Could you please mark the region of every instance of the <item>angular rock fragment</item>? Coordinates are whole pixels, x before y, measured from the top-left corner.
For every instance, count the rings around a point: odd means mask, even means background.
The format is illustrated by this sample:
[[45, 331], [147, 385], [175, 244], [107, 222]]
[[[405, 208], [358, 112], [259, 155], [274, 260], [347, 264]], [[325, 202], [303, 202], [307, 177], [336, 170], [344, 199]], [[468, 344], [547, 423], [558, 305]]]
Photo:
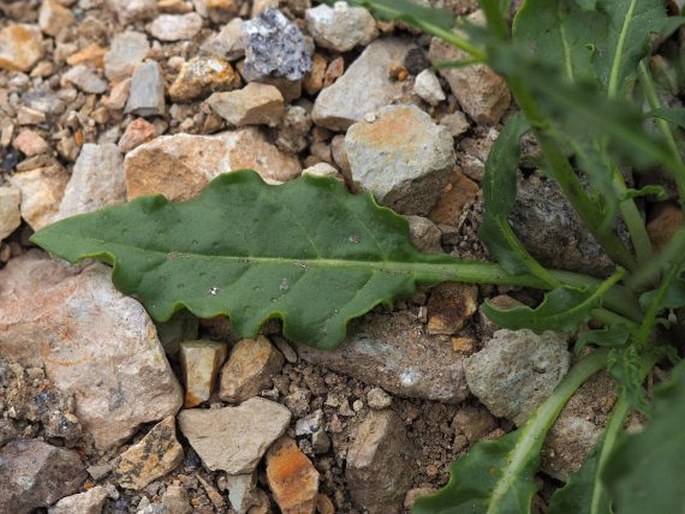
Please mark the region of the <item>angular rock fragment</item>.
[[21, 192], [18, 188], [11, 186], [0, 186], [0, 241], [10, 235], [21, 224], [20, 207]]
[[245, 60], [243, 75], [247, 81], [256, 81], [270, 76], [284, 77], [292, 81], [301, 80], [311, 69], [313, 48], [307, 44], [301, 31], [278, 9], [270, 8], [251, 20], [243, 23], [243, 33], [246, 39]]
[[178, 416], [179, 424], [182, 432], [207, 467], [214, 471], [221, 470], [231, 474], [243, 474], [252, 472], [271, 444], [283, 434], [291, 418], [291, 413], [287, 408], [277, 403], [261, 398], [251, 398], [238, 406], [215, 409], [193, 409], [181, 411]]
[[43, 39], [41, 31], [38, 26], [25, 24], [10, 24], [0, 30], [0, 69], [5, 69], [13, 71], [29, 71], [44, 55]]
[[369, 514], [388, 514], [399, 513], [402, 506], [402, 501], [411, 484], [411, 472], [414, 449], [406, 436], [404, 424], [397, 414], [391, 410], [371, 411], [357, 427], [352, 435], [352, 442], [348, 450], [345, 475], [354, 501], [364, 507]]
[[183, 65], [178, 75], [169, 89], [169, 94], [173, 102], [186, 102], [209, 94], [216, 91], [229, 91], [240, 86], [241, 79], [227, 60], [215, 57], [194, 57]]
[[252, 82], [243, 88], [236, 91], [215, 93], [208, 99], [208, 103], [215, 112], [233, 126], [258, 125], [262, 124], [274, 127], [281, 122], [285, 114], [285, 104], [283, 96], [276, 87], [269, 85]]
[[48, 509], [48, 514], [101, 514], [105, 503], [109, 495], [105, 487], [98, 485], [85, 492], [65, 497]]
[[199, 32], [202, 27], [202, 20], [201, 16], [194, 12], [179, 15], [169, 14], [162, 14], [157, 17], [148, 25], [146, 29], [152, 36], [161, 41], [169, 42], [192, 39]]
[[9, 183], [21, 191], [21, 201], [20, 206], [21, 216], [34, 230], [38, 230], [54, 221], [58, 213], [60, 206], [70, 175], [61, 165], [56, 164], [49, 166], [13, 174], [9, 179]]
[[164, 86], [164, 81], [160, 67], [158, 63], [154, 61], [148, 61], [137, 66], [132, 77], [128, 100], [124, 111], [126, 114], [131, 113], [142, 117], [163, 115], [165, 111]]
[[114, 460], [112, 472], [115, 480], [122, 487], [127, 489], [140, 490], [156, 479], [165, 475], [173, 470], [182, 462], [184, 454], [183, 449], [176, 437], [175, 420], [174, 416], [169, 416], [157, 424], [147, 433], [143, 439], [131, 447]]
[[63, 497], [76, 493], [87, 476], [84, 465], [76, 452], [56, 447], [35, 439], [19, 439], [8, 443], [0, 450], [0, 512], [27, 514], [38, 508], [47, 507]]
[[113, 37], [110, 48], [106, 53], [104, 58], [105, 76], [110, 80], [116, 82], [129, 78], [133, 73], [137, 65], [143, 62], [150, 48], [146, 34], [131, 31], [127, 31], [117, 34]]
[[450, 283], [445, 283], [437, 286], [431, 290], [430, 296], [427, 306], [428, 319], [426, 328], [429, 334], [443, 334], [448, 335], [456, 333], [462, 328], [464, 324], [477, 310], [478, 288], [474, 285]]
[[191, 408], [208, 400], [214, 390], [219, 370], [227, 355], [227, 344], [206, 340], [197, 341], [185, 341], [180, 344], [180, 359], [185, 381], [186, 389], [184, 407]]
[[382, 108], [368, 121], [358, 122], [349, 128], [345, 137], [345, 149], [353, 181], [363, 189], [371, 191], [379, 202], [404, 214], [424, 215], [428, 213], [447, 184], [454, 166], [454, 155], [452, 138], [446, 129], [434, 123], [428, 114], [411, 105], [396, 105]]
[[41, 29], [44, 33], [54, 37], [58, 35], [62, 30], [70, 25], [74, 22], [75, 18], [71, 11], [67, 8], [63, 6], [56, 0], [44, 0], [40, 8], [38, 15], [38, 23]]
[[308, 31], [314, 38], [318, 46], [340, 52], [346, 52], [358, 45], [368, 45], [378, 34], [375, 20], [368, 10], [362, 7], [351, 7], [345, 2], [337, 2], [332, 6], [322, 4], [304, 11]]
[[319, 473], [311, 462], [298, 447], [296, 442], [291, 438], [283, 437], [270, 448], [266, 456], [266, 475], [268, 484], [280, 509], [283, 514], [314, 514], [317, 506]]

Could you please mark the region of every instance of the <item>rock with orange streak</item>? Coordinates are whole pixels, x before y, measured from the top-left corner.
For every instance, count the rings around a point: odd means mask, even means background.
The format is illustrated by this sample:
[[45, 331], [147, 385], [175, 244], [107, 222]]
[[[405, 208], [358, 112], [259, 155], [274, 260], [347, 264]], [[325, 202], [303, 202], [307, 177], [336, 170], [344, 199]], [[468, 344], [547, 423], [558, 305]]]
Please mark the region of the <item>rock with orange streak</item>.
[[311, 462], [297, 446], [295, 441], [287, 437], [283, 437], [270, 448], [266, 456], [266, 473], [269, 486], [280, 509], [283, 514], [314, 514], [318, 499], [318, 487], [319, 473]]

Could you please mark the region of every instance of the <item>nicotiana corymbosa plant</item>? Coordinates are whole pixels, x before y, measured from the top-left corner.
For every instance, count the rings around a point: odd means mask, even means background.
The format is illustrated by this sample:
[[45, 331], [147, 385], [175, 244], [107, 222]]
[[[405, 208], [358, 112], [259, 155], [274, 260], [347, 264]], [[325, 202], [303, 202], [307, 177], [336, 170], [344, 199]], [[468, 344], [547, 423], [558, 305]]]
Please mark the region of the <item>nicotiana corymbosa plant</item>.
[[[680, 204], [685, 198], [685, 165], [681, 156], [685, 111], [664, 106], [649, 67], [654, 42], [671, 36], [684, 21], [668, 14], [666, 0], [525, 0], [509, 23], [510, 1], [480, 0], [487, 26], [458, 22], [447, 11], [419, 6], [406, 0], [354, 0], [385, 20], [402, 20], [463, 50], [465, 59], [450, 66], [485, 63], [506, 79], [520, 112], [508, 118], [488, 158], [482, 185], [486, 210], [480, 234], [497, 263], [470, 262], [443, 255], [423, 255], [411, 245], [405, 219], [377, 205], [369, 194], [353, 196], [334, 180], [304, 177], [280, 186], [268, 186], [252, 171], [238, 171], [215, 178], [198, 198], [177, 205], [160, 196], [140, 198], [127, 204], [63, 220], [36, 233], [32, 241], [71, 262], [92, 257], [113, 265], [113, 281], [120, 290], [139, 299], [154, 319], [163, 322], [184, 308], [203, 319], [225, 314], [238, 335], [253, 336], [268, 318], [281, 318], [286, 337], [321, 348], [332, 349], [344, 338], [347, 322], [377, 305], [414, 292], [417, 285], [451, 281], [517, 285], [548, 290], [539, 307], [499, 310], [486, 304], [487, 315], [503, 328], [572, 331], [594, 319], [593, 328], [577, 339], [576, 349], [583, 354], [556, 390], [519, 429], [496, 441], [479, 443], [453, 465], [451, 478], [444, 490], [416, 502], [414, 513], [530, 513], [543, 439], [564, 405], [586, 379], [606, 367], [618, 383], [618, 397], [602, 439], [578, 473], [551, 497], [548, 513], [673, 513], [685, 511], [685, 431], [685, 366], [679, 361], [679, 346], [666, 329], [676, 311], [685, 305], [685, 229], [678, 230], [660, 254], [654, 254], [638, 202], [645, 196], [664, 196], [664, 189], [649, 184], [635, 190], [625, 178], [653, 166], [671, 174]], [[550, 180], [555, 180], [588, 229], [617, 267], [606, 279], [544, 267], [525, 249], [508, 220], [516, 195], [516, 172], [522, 162], [532, 163]], [[642, 385], [654, 364], [672, 362], [671, 379], [649, 393]], [[650, 418], [641, 434], [627, 435], [623, 428], [629, 410], [639, 409]], [[535, 155], [521, 155], [521, 138], [528, 133], [535, 141]], [[619, 225], [629, 236], [619, 237]]]

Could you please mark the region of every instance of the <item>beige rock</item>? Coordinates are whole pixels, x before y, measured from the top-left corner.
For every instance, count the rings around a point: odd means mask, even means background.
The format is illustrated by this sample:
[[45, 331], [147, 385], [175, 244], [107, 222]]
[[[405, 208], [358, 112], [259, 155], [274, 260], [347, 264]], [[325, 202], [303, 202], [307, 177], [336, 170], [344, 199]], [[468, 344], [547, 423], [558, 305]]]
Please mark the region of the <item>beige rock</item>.
[[44, 0], [39, 11], [38, 22], [41, 29], [44, 33], [54, 37], [58, 35], [61, 31], [71, 25], [76, 19], [69, 9], [63, 6], [56, 0]]
[[131, 22], [150, 19], [156, 15], [157, 11], [157, 5], [156, 0], [106, 0], [106, 3], [109, 7], [116, 15], [120, 22], [125, 25]]
[[28, 157], [31, 157], [49, 151], [50, 148], [47, 142], [35, 131], [28, 129], [23, 129], [12, 142], [14, 147]]
[[226, 344], [207, 340], [189, 341], [180, 343], [180, 359], [184, 376], [186, 388], [184, 408], [192, 408], [208, 400], [214, 390], [220, 366], [222, 365], [228, 353]]
[[222, 369], [219, 395], [221, 399], [230, 402], [240, 402], [256, 395], [262, 390], [271, 386], [273, 376], [279, 372], [284, 362], [283, 355], [263, 336], [259, 336], [255, 339], [244, 339], [238, 342], [233, 349], [229, 359]]
[[174, 416], [169, 416], [153, 427], [144, 438], [115, 459], [112, 472], [115, 479], [120, 486], [127, 489], [140, 490], [156, 479], [165, 475], [174, 469], [182, 462], [184, 454], [183, 449], [176, 437], [175, 420]]
[[324, 77], [327, 66], [327, 62], [324, 56], [319, 53], [314, 53], [312, 57], [312, 69], [308, 75], [304, 79], [302, 85], [307, 94], [312, 95], [316, 95], [323, 87]]
[[279, 124], [285, 115], [285, 105], [283, 97], [279, 90], [274, 86], [252, 82], [239, 91], [215, 93], [208, 99], [208, 103], [213, 110], [231, 124], [235, 126], [254, 125], [264, 124], [273, 127]]
[[202, 27], [202, 19], [199, 14], [193, 12], [180, 15], [165, 14], [159, 15], [145, 29], [154, 37], [164, 42], [191, 39], [199, 32]]
[[219, 488], [228, 489], [229, 500], [232, 508], [239, 514], [244, 514], [248, 512], [251, 507], [259, 503], [256, 492], [256, 473], [252, 473], [233, 475], [224, 475], [223, 479], [219, 484]]
[[430, 297], [427, 305], [428, 315], [427, 330], [429, 334], [440, 334], [449, 335], [458, 332], [477, 310], [478, 288], [472, 285], [453, 283], [445, 283], [437, 286], [431, 290]]
[[150, 46], [146, 35], [138, 32], [130, 31], [126, 31], [116, 34], [113, 38], [109, 50], [105, 53], [104, 60], [104, 68], [106, 77], [111, 81], [117, 82], [131, 77], [137, 65], [143, 62], [149, 50]]
[[69, 173], [58, 163], [48, 167], [39, 168], [13, 175], [9, 179], [10, 183], [21, 191], [21, 198], [20, 209], [22, 217], [35, 231], [53, 222], [58, 214], [63, 195], [70, 177]]
[[127, 153], [140, 145], [153, 139], [156, 135], [156, 129], [154, 125], [143, 118], [137, 118], [128, 124], [124, 133], [117, 144], [119, 150], [123, 153]]
[[453, 226], [457, 226], [463, 210], [474, 203], [480, 194], [480, 187], [473, 181], [464, 175], [459, 171], [455, 171], [451, 176], [449, 181], [442, 194], [428, 215], [428, 218], [436, 224], [443, 224]]
[[108, 109], [112, 111], [122, 111], [126, 105], [130, 91], [131, 83], [131, 79], [127, 78], [113, 85], [110, 91], [110, 95], [107, 97], [103, 97], [102, 104]]
[[280, 509], [283, 514], [314, 514], [317, 505], [319, 473], [312, 463], [298, 447], [296, 442], [288, 437], [283, 437], [270, 448], [266, 456], [266, 475], [268, 484]]
[[24, 24], [11, 24], [0, 30], [0, 68], [17, 71], [28, 71], [44, 56], [43, 37], [39, 26]]
[[393, 410], [371, 411], [355, 429], [352, 442], [348, 450], [346, 472], [350, 493], [355, 502], [362, 506], [371, 514], [391, 514], [400, 512], [402, 501], [411, 483], [412, 459], [414, 450], [407, 438], [403, 422]]
[[[511, 96], [505, 80], [485, 65], [477, 64], [456, 68], [443, 69], [439, 72], [447, 81], [453, 94], [459, 102], [464, 112], [477, 122], [489, 125], [496, 125], [510, 104]], [[448, 61], [457, 61], [466, 59], [469, 55], [438, 38], [434, 37], [431, 43], [428, 56], [432, 64]]]
[[57, 502], [56, 504], [48, 509], [48, 514], [101, 514], [105, 503], [109, 495], [105, 487], [98, 485], [85, 492], [65, 497]]
[[104, 58], [107, 50], [94, 42], [86, 47], [70, 55], [66, 61], [69, 66], [75, 66], [81, 64], [89, 64], [103, 70], [104, 65]]
[[196, 196], [207, 184], [213, 178], [222, 173], [237, 169], [250, 168], [258, 172], [268, 183], [280, 183], [298, 176], [301, 170], [297, 157], [281, 153], [257, 128], [250, 127], [211, 136], [199, 136], [184, 134], [159, 137], [152, 141], [139, 146], [127, 154], [125, 161], [125, 170], [128, 200], [139, 196], [160, 193], [172, 200], [185, 200]]
[[181, 411], [178, 416], [179, 425], [182, 432], [205, 465], [212, 471], [222, 470], [230, 474], [240, 474], [251, 473], [271, 444], [283, 434], [289, 423], [292, 414], [287, 408], [277, 403], [261, 398], [251, 398], [238, 406], [215, 409], [193, 409]]
[[26, 365], [44, 365], [47, 375], [59, 390], [76, 398], [76, 413], [84, 430], [92, 435], [98, 449], [107, 450], [128, 439], [140, 425], [174, 415], [182, 403], [182, 390], [168, 363], [157, 337], [155, 327], [142, 306], [138, 302], [119, 293], [112, 284], [110, 267], [94, 263], [78, 273], [79, 269], [51, 259], [42, 252], [33, 251], [11, 260], [0, 274], [0, 356], [10, 357]]
[[126, 202], [125, 184], [123, 170], [123, 159], [116, 145], [111, 143], [98, 145], [87, 143], [82, 147], [65, 190], [56, 219], [61, 219], [77, 214], [91, 212], [105, 206], [121, 204]]
[[11, 234], [21, 223], [21, 219], [19, 205], [20, 205], [21, 193], [18, 188], [11, 186], [0, 186], [0, 241]]
[[240, 86], [241, 78], [234, 70], [230, 62], [224, 59], [215, 57], [195, 57], [182, 66], [181, 70], [168, 91], [173, 102], [186, 102], [199, 97], [203, 97], [212, 92], [219, 91], [229, 91]]
[[174, 484], [168, 486], [161, 499], [162, 504], [167, 507], [169, 514], [191, 514], [193, 510], [190, 504], [188, 494], [183, 486]]
[[455, 415], [451, 425], [455, 432], [454, 447], [454, 452], [460, 452], [476, 442], [497, 427], [497, 423], [495, 419], [486, 409], [472, 406], [463, 406]]

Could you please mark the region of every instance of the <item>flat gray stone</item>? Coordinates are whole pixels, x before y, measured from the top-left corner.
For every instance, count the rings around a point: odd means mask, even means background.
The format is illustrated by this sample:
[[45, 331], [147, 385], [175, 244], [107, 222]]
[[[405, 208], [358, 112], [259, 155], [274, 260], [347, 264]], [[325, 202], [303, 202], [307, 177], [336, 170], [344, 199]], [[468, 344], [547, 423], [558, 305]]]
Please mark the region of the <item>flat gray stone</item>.
[[129, 95], [124, 112], [127, 114], [131, 113], [142, 117], [163, 115], [165, 111], [165, 102], [164, 93], [165, 85], [160, 66], [156, 61], [148, 61], [137, 66], [132, 77]]
[[261, 398], [251, 398], [238, 406], [215, 409], [191, 409], [181, 411], [178, 416], [180, 429], [206, 466], [213, 471], [221, 470], [232, 475], [251, 473], [272, 443], [285, 432], [291, 417], [290, 411], [280, 404]]
[[445, 127], [435, 124], [429, 115], [414, 105], [394, 105], [381, 108], [377, 113], [368, 115], [368, 121], [360, 121], [349, 128], [345, 137], [344, 147], [350, 167], [352, 180], [360, 187], [373, 193], [380, 204], [388, 206], [405, 215], [426, 215], [441, 195], [450, 178], [455, 162], [452, 137]]
[[388, 314], [370, 314], [352, 324], [347, 338], [337, 349], [330, 351], [319, 350], [303, 345], [297, 345], [297, 352], [304, 361], [326, 367], [336, 372], [347, 374], [365, 383], [376, 385], [399, 396], [456, 403], [463, 401], [469, 394], [463, 367], [464, 357], [453, 350], [448, 338], [441, 336], [430, 336], [417, 329], [415, 317], [406, 310]]
[[372, 42], [335, 83], [321, 91], [315, 101], [311, 117], [316, 125], [338, 131], [344, 131], [352, 124], [364, 119], [364, 115], [396, 101], [402, 97], [404, 84], [400, 81], [392, 80], [388, 71], [390, 65], [403, 62], [408, 52], [413, 46], [409, 40], [394, 38], [385, 38]]
[[559, 333], [548, 331], [538, 335], [527, 329], [514, 331], [503, 329], [497, 331], [481, 350], [468, 358], [465, 364], [466, 378], [472, 393], [496, 416], [510, 419], [519, 426], [524, 423], [533, 411], [551, 394], [567, 372], [571, 361], [571, 355], [567, 348], [567, 338]]
[[104, 60], [105, 70], [105, 76], [112, 81], [117, 82], [130, 77], [138, 64], [144, 60], [150, 48], [147, 36], [142, 33], [130, 31], [126, 31], [115, 35], [112, 40], [110, 48], [105, 54]]

